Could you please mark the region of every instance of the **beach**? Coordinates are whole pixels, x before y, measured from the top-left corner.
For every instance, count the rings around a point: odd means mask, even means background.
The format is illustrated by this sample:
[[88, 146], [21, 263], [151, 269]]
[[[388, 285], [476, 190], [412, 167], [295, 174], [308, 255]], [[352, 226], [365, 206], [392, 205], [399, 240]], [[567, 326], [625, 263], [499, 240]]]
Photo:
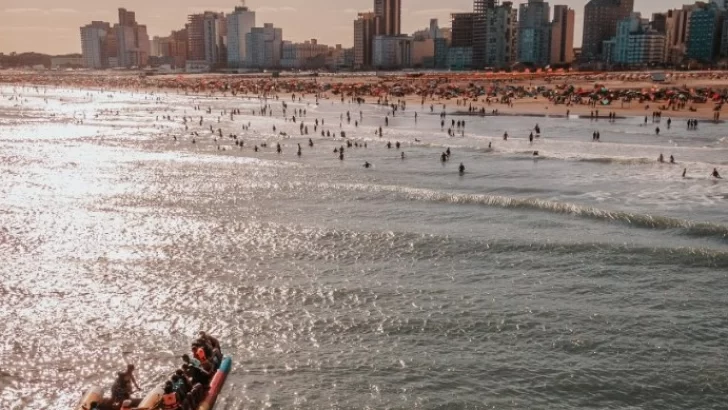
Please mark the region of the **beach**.
[[[665, 81], [655, 82], [650, 72], [600, 73], [471, 73], [467, 74], [447, 73], [428, 73], [408, 74], [404, 73], [317, 75], [289, 74], [276, 79], [269, 74], [239, 76], [214, 74], [164, 75], [144, 77], [128, 72], [63, 72], [57, 73], [11, 72], [0, 74], [0, 83], [13, 84], [34, 84], [48, 86], [78, 86], [97, 89], [134, 89], [161, 90], [206, 95], [212, 93], [254, 96], [263, 95], [288, 97], [292, 92], [306, 98], [339, 99], [343, 97], [362, 97], [366, 102], [405, 101], [412, 106], [438, 105], [438, 110], [459, 110], [458, 100], [466, 107], [491, 114], [496, 109], [501, 114], [539, 116], [606, 116], [610, 112], [622, 117], [650, 116], [654, 111], [664, 111], [665, 117], [689, 118], [713, 121], [723, 112], [723, 103], [728, 96], [728, 71], [690, 72], [667, 72]], [[578, 97], [578, 101], [560, 101], [552, 95]], [[685, 104], [681, 107], [669, 105], [670, 100]]]
[[[387, 79], [361, 76], [293, 78], [206, 76], [163, 76], [14, 73], [0, 75], [0, 305], [0, 410], [70, 409], [89, 386], [110, 387], [116, 373], [134, 362], [143, 391], [165, 380], [199, 329], [215, 335], [235, 363], [217, 403], [219, 409], [257, 408], [336, 409], [380, 408], [567, 409], [716, 409], [724, 407], [728, 384], [723, 363], [728, 262], [728, 184], [710, 173], [728, 174], [726, 124], [713, 121], [714, 95], [724, 93], [719, 72], [659, 85], [644, 79], [523, 79], [509, 83], [399, 76]], [[606, 98], [620, 90], [678, 97], [685, 88], [685, 109], [654, 116], [664, 98], [618, 108], [619, 101], [599, 109], [601, 118], [588, 118], [593, 107], [547, 103], [548, 98], [525, 96], [550, 83]], [[470, 91], [497, 87], [496, 98], [513, 91], [512, 106], [468, 95]], [[470, 104], [477, 108], [503, 115], [473, 116]], [[686, 127], [689, 118], [701, 119], [695, 129]], [[618, 113], [615, 121], [603, 117], [601, 111]]]

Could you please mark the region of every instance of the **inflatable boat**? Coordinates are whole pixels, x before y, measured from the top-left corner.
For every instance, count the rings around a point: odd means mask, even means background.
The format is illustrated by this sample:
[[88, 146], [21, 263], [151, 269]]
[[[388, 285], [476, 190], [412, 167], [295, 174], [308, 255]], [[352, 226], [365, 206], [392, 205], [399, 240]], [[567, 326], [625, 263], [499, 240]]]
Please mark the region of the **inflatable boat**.
[[[219, 367], [211, 379], [209, 386], [196, 385], [179, 404], [179, 410], [212, 410], [225, 383], [228, 375], [232, 367], [232, 358], [229, 356], [224, 356]], [[79, 402], [74, 408], [74, 410], [90, 410], [93, 402], [97, 403], [97, 410], [120, 410], [120, 403], [113, 403], [111, 399], [104, 397], [104, 389], [97, 387], [93, 387], [84, 394]], [[148, 410], [163, 409], [162, 398], [164, 394], [164, 382], [150, 392], [142, 399], [131, 399], [132, 403], [132, 409]]]

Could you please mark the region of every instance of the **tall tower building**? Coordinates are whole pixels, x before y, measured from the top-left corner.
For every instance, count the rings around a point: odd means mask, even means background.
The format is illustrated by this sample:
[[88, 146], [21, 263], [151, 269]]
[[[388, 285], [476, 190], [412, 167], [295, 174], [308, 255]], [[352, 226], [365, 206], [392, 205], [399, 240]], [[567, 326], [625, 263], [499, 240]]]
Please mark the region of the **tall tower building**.
[[601, 60], [603, 53], [602, 46], [604, 41], [609, 40], [616, 35], [617, 22], [629, 17], [633, 11], [634, 7], [634, 0], [591, 0], [585, 5], [584, 25], [582, 47], [582, 60], [589, 61]]
[[544, 66], [550, 63], [550, 31], [551, 27], [550, 20], [550, 8], [549, 3], [539, 0], [529, 0], [527, 4], [521, 4], [519, 8], [519, 31], [518, 35], [519, 41], [519, 61], [525, 63], [530, 63], [539, 66]]
[[135, 18], [135, 13], [122, 8], [118, 9], [119, 17], [119, 23], [114, 26], [118, 51], [117, 60], [118, 66], [127, 68], [135, 66], [140, 67], [146, 66], [150, 52], [150, 42], [146, 26], [138, 24]]
[[724, 16], [720, 9], [711, 4], [697, 3], [695, 8], [690, 15], [688, 26], [688, 35], [686, 47], [686, 56], [690, 59], [705, 63], [713, 63], [719, 55], [720, 49]]
[[497, 5], [493, 8], [487, 10], [487, 29], [485, 55], [485, 66], [500, 69], [512, 66], [517, 60], [517, 36], [518, 28], [517, 15], [518, 11], [511, 2], [503, 2], [501, 5]]
[[474, 13], [486, 13], [487, 10], [494, 9], [497, 5], [497, 0], [474, 0], [473, 9]]
[[226, 19], [224, 13], [210, 12], [205, 12], [203, 21], [204, 33], [203, 37], [205, 50], [205, 60], [212, 65], [224, 63], [227, 61], [227, 49], [226, 45], [227, 31]]
[[205, 60], [205, 44], [204, 21], [204, 14], [194, 14], [188, 16], [187, 33], [188, 38], [187, 41], [188, 50], [187, 54], [188, 60], [197, 61], [201, 61]]
[[664, 61], [670, 64], [680, 64], [685, 57], [687, 45], [689, 20], [693, 10], [695, 9], [695, 5], [687, 5], [682, 8], [670, 10], [667, 13], [665, 33], [666, 35], [666, 44]]
[[108, 56], [105, 51], [104, 43], [106, 38], [111, 32], [111, 27], [108, 22], [94, 21], [92, 23], [80, 28], [82, 48], [82, 53], [84, 66], [88, 68], [97, 69], [108, 67]]
[[255, 27], [246, 35], [247, 57], [247, 66], [257, 68], [275, 68], [280, 67], [282, 54], [282, 29], [273, 27], [273, 24], [265, 23], [263, 27]]
[[372, 66], [372, 49], [375, 32], [375, 14], [371, 12], [367, 13], [359, 13], [357, 20], [354, 21], [354, 64], [355, 68], [359, 69]]
[[429, 30], [429, 32], [430, 38], [434, 40], [440, 36], [440, 32], [438, 19], [430, 19]]
[[374, 0], [374, 5], [375, 25], [376, 35], [397, 36], [401, 34], [401, 0]]
[[236, 7], [234, 11], [227, 16], [227, 59], [229, 67], [240, 68], [245, 64], [246, 58], [246, 34], [250, 33], [255, 24], [255, 12], [246, 7], [244, 0], [242, 6]]
[[574, 59], [573, 46], [575, 22], [575, 11], [567, 6], [557, 4], [554, 8], [554, 14], [551, 27], [551, 45], [550, 60], [551, 64], [571, 64]]
[[118, 8], [119, 21], [119, 25], [124, 26], [132, 26], [137, 24], [135, 17], [135, 12], [126, 10], [125, 8]]

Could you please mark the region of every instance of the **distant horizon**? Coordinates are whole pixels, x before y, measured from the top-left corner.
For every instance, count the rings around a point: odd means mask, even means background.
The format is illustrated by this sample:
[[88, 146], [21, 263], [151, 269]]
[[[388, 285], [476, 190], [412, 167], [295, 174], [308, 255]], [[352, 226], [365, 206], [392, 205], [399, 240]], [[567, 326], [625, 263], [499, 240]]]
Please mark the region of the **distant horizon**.
[[[118, 22], [117, 9], [122, 7], [135, 12], [139, 23], [147, 26], [150, 40], [156, 36], [163, 37], [184, 27], [187, 15], [209, 10], [228, 13], [241, 3], [235, 0], [216, 0], [214, 4], [203, 6], [196, 0], [180, 0], [171, 6], [167, 0], [153, 3], [138, 0], [100, 1], [80, 0], [64, 0], [64, 8], [59, 8], [53, 0], [4, 0], [5, 5], [0, 11], [0, 53], [9, 54], [36, 53], [54, 55], [79, 54], [81, 50], [79, 28], [93, 21], [106, 21], [112, 24]], [[283, 29], [283, 37], [285, 41], [301, 42], [315, 38], [322, 44], [333, 46], [340, 44], [347, 48], [353, 46], [353, 24], [358, 12], [372, 10], [373, 0], [341, 0], [336, 2], [336, 7], [330, 7], [330, 0], [307, 0], [304, 8], [301, 0], [247, 0], [247, 6], [256, 12], [256, 25], [261, 26], [265, 23], [271, 23]], [[403, 0], [402, 32], [406, 34], [428, 27], [431, 18], [437, 18], [441, 27], [450, 27], [450, 13], [472, 11], [472, 0], [452, 0], [447, 9], [435, 0]], [[692, 2], [681, 0], [635, 0], [635, 10], [648, 18], [655, 12], [663, 12]], [[580, 48], [582, 41], [584, 0], [547, 1], [552, 8], [556, 5], [566, 5], [576, 10], [574, 46]], [[420, 7], [415, 10], [411, 6], [415, 1]], [[515, 0], [514, 4], [526, 3], [526, 0]]]

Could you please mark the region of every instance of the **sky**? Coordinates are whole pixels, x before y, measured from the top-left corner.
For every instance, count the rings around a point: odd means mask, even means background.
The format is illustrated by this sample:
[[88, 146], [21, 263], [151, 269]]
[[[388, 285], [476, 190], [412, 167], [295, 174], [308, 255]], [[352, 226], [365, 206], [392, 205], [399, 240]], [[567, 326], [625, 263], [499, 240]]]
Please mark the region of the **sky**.
[[[241, 2], [238, 0], [0, 0], [0, 53], [32, 51], [51, 54], [60, 54], [81, 52], [79, 27], [95, 20], [107, 21], [113, 23], [118, 21], [118, 8], [123, 7], [136, 12], [138, 23], [147, 25], [150, 37], [155, 35], [166, 36], [172, 30], [183, 28], [187, 15], [207, 10], [229, 12]], [[256, 24], [271, 23], [283, 29], [284, 40], [297, 42], [315, 38], [321, 43], [329, 45], [341, 44], [347, 48], [353, 45], [353, 22], [358, 11], [372, 10], [373, 0], [247, 0], [247, 5], [256, 12]], [[428, 26], [430, 18], [439, 18], [441, 27], [448, 27], [450, 12], [472, 11], [472, 0], [402, 0], [402, 29], [407, 34]], [[693, 0], [635, 0], [635, 10], [648, 17], [654, 12], [678, 7]], [[558, 0], [548, 2], [553, 6], [559, 4], [568, 5], [576, 10], [575, 46], [580, 46], [583, 26], [583, 8], [588, 0]]]

